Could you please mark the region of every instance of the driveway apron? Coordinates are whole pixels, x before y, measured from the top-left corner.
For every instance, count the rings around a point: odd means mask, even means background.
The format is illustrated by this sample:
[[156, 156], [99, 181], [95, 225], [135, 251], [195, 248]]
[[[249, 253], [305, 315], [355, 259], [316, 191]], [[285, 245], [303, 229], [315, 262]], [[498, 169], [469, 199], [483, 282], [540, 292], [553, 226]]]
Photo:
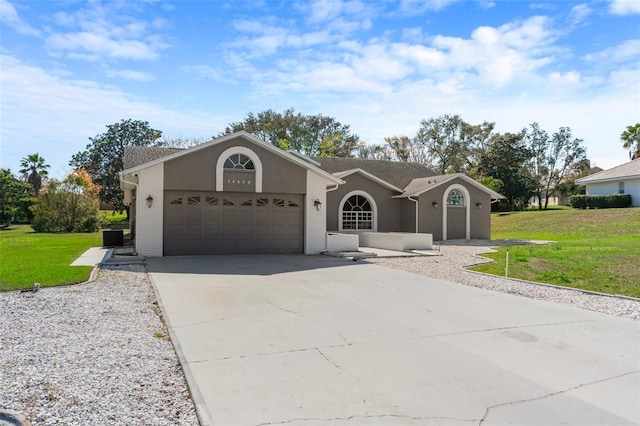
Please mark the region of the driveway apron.
[[484, 290], [361, 262], [318, 256], [288, 255], [256, 255], [248, 256], [201, 256], [148, 259], [148, 269], [203, 424], [256, 425], [285, 424], [324, 425], [514, 424], [527, 425], [560, 424], [640, 424], [640, 322], [553, 303]]

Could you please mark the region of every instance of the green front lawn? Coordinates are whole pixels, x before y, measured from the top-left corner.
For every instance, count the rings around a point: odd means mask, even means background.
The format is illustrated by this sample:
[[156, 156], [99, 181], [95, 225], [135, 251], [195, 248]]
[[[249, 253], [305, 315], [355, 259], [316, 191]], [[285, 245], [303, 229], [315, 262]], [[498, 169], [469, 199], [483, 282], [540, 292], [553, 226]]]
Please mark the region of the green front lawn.
[[35, 233], [30, 226], [21, 225], [0, 231], [0, 291], [13, 290], [32, 287], [37, 282], [44, 286], [79, 283], [87, 280], [93, 267], [83, 266], [69, 266], [76, 258], [89, 248], [102, 245], [102, 233], [49, 234], [45, 233]]
[[557, 242], [547, 246], [519, 246], [501, 247], [498, 253], [483, 255], [497, 262], [471, 268], [474, 270], [504, 276], [506, 253], [509, 249], [509, 276], [539, 282], [548, 283], [607, 293], [640, 297], [640, 208], [635, 208], [618, 209], [576, 210], [570, 209], [518, 212], [503, 214], [497, 213], [492, 215], [492, 239], [552, 240]]

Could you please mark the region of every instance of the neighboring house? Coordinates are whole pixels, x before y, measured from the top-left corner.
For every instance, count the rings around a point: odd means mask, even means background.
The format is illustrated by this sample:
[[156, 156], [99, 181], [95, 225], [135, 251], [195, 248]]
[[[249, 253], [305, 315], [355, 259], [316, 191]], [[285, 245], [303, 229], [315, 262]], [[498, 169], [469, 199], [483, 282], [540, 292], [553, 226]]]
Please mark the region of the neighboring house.
[[355, 233], [364, 231], [385, 232], [431, 233], [436, 240], [490, 238], [490, 203], [502, 196], [462, 174], [435, 176], [433, 172], [420, 164], [371, 160], [321, 157], [309, 158], [277, 148], [246, 132], [239, 132], [184, 150], [149, 147], [127, 147], [125, 151], [121, 185], [125, 193], [125, 203], [131, 205], [131, 225], [137, 252], [147, 256], [206, 254], [278, 253], [319, 254], [327, 249], [327, 232]]
[[640, 158], [639, 158], [613, 168], [596, 173], [577, 180], [576, 183], [586, 186], [586, 195], [592, 195], [630, 194], [631, 198], [632, 206], [640, 207]]

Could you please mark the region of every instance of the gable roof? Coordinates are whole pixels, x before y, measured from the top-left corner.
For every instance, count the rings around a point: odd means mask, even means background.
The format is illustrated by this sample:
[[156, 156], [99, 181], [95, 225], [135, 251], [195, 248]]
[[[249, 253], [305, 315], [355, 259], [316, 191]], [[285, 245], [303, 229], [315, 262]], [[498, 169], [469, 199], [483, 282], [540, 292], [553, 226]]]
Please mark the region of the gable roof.
[[[200, 144], [187, 149], [178, 149], [172, 153], [168, 153], [167, 148], [157, 148], [144, 155], [134, 151], [130, 154], [130, 158], [128, 161], [133, 166], [124, 168], [122, 175], [133, 174], [144, 169], [182, 156], [187, 155], [220, 143], [236, 138], [240, 138], [258, 145], [262, 148], [288, 160], [293, 163], [313, 172], [322, 177], [333, 184], [340, 184], [344, 182], [334, 175], [323, 170], [312, 163], [263, 141], [255, 136], [245, 131], [241, 131], [217, 138], [205, 143]], [[154, 158], [139, 164], [135, 164], [137, 159], [143, 157]], [[131, 154], [138, 154], [136, 157]]]
[[502, 195], [481, 184], [464, 174], [460, 173], [455, 173], [414, 179], [407, 185], [403, 194], [393, 197], [396, 198], [403, 198], [415, 196], [419, 196], [422, 194], [447, 183], [454, 179], [459, 178], [481, 190], [487, 193], [494, 199], [500, 199], [504, 198]]
[[639, 158], [615, 167], [576, 180], [576, 183], [581, 184], [593, 183], [617, 180], [633, 178], [640, 178], [640, 158]]
[[403, 189], [397, 187], [389, 183], [366, 171], [358, 168], [347, 170], [348, 171], [334, 173], [334, 175], [340, 178], [343, 178], [355, 173], [358, 173], [375, 182], [392, 190], [399, 192], [403, 192]]
[[396, 188], [405, 188], [414, 178], [426, 177], [435, 175], [435, 173], [425, 166], [417, 163], [350, 158], [311, 157], [314, 161], [318, 162], [323, 170], [338, 175], [338, 173], [358, 169], [376, 177]]

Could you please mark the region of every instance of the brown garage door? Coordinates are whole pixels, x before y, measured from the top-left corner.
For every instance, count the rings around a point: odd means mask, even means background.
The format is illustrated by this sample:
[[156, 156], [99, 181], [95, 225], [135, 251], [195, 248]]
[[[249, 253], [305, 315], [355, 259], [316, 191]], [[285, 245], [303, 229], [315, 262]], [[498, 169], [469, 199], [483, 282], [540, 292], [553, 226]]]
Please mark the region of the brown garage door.
[[166, 191], [164, 211], [164, 255], [225, 254], [278, 253], [303, 253], [303, 194], [269, 194]]

